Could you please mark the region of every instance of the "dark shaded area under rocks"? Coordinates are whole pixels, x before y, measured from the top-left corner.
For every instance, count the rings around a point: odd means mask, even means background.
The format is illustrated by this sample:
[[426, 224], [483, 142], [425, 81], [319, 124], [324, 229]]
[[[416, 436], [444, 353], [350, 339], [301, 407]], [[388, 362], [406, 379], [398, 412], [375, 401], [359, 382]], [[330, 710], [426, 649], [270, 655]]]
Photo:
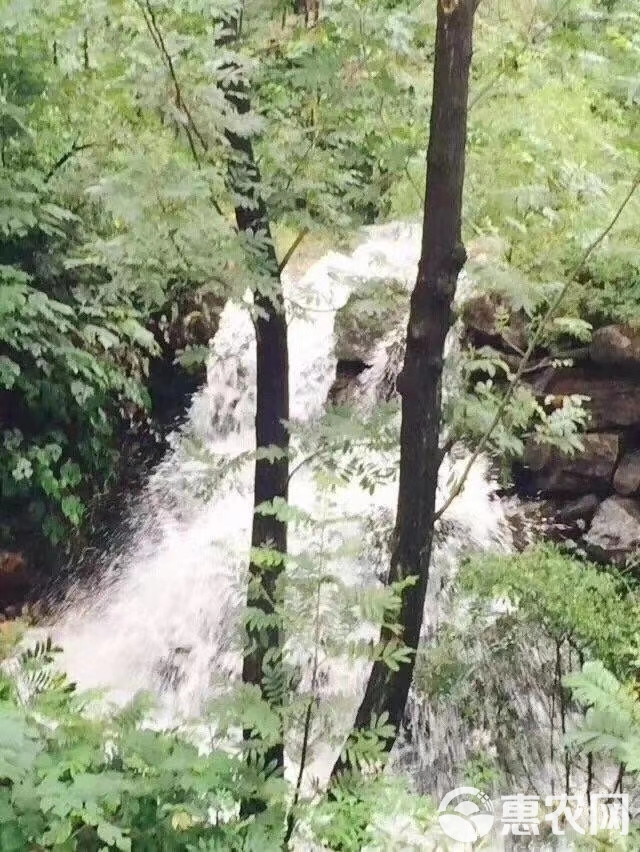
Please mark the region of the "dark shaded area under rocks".
[[93, 554], [106, 550], [115, 531], [119, 529], [150, 473], [163, 457], [168, 447], [167, 438], [184, 420], [188, 413], [192, 397], [206, 379], [206, 363], [204, 358], [193, 357], [187, 365], [180, 359], [184, 352], [196, 354], [215, 334], [223, 304], [214, 294], [194, 290], [157, 313], [151, 320], [150, 328], [159, 347], [159, 354], [150, 360], [147, 388], [151, 402], [149, 411], [133, 412], [130, 423], [123, 425], [119, 438], [119, 457], [112, 484], [90, 502], [90, 516], [81, 529], [70, 538], [65, 549], [53, 546], [44, 536], [37, 534], [27, 507], [11, 507], [12, 540], [6, 549], [0, 549], [0, 621], [22, 615], [37, 619], [52, 601], [63, 594], [70, 577], [92, 572]]

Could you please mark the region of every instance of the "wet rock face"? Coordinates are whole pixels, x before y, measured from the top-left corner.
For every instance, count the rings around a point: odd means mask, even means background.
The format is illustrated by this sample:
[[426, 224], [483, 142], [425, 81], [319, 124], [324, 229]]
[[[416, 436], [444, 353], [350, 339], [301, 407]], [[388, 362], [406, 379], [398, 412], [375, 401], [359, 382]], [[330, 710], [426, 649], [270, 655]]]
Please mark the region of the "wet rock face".
[[207, 347], [217, 330], [224, 303], [216, 294], [193, 291], [156, 317], [151, 327], [160, 349], [160, 356], [150, 362], [149, 388], [153, 407], [152, 414], [154, 422], [160, 429], [173, 428], [177, 420], [185, 415], [191, 397], [202, 384], [206, 376], [206, 359], [203, 358], [188, 369], [176, 360], [184, 350]]
[[622, 566], [627, 562], [629, 556], [640, 550], [640, 504], [634, 500], [614, 495], [602, 502], [596, 512], [589, 530], [584, 539], [587, 551], [592, 558]]
[[[536, 525], [554, 539], [566, 542], [596, 559], [621, 564], [640, 551], [640, 330], [624, 324], [611, 324], [595, 329], [590, 343], [572, 347], [566, 340], [555, 349], [540, 349], [531, 360], [538, 365], [527, 378], [539, 400], [562, 405], [565, 397], [582, 396], [589, 416], [583, 451], [568, 456], [551, 447], [529, 444], [515, 478], [521, 495], [544, 507], [545, 522]], [[397, 341], [404, 337], [409, 298], [407, 288], [394, 282], [367, 282], [365, 287], [356, 289], [336, 319], [337, 372], [328, 400], [338, 405], [354, 403], [373, 375], [381, 373], [381, 361], [391, 364], [389, 340], [395, 328]], [[464, 325], [463, 343], [475, 347], [490, 347], [515, 370], [528, 346], [528, 318], [523, 309], [515, 309], [506, 294], [487, 290], [472, 296], [462, 305], [460, 317]], [[489, 246], [488, 252], [471, 248], [468, 266], [471, 280], [487, 280], [487, 270], [495, 270], [501, 256], [501, 247]], [[567, 357], [574, 363], [567, 367]]]
[[35, 580], [28, 568], [27, 563], [22, 553], [7, 551], [0, 551], [0, 612], [10, 617], [17, 615], [21, 606], [35, 585]]
[[[640, 330], [627, 325], [608, 325], [594, 330], [590, 344], [578, 350], [574, 366], [552, 366], [532, 379], [532, 387], [541, 400], [551, 398], [559, 404], [568, 396], [585, 396], [584, 406], [589, 413], [587, 432], [583, 437], [584, 450], [569, 457], [552, 448], [530, 443], [527, 447], [517, 479], [525, 495], [546, 501], [552, 536], [571, 542], [593, 559], [620, 565], [632, 562], [640, 550]], [[516, 335], [519, 329], [517, 314], [509, 315], [498, 299], [484, 296], [472, 302], [465, 316], [470, 324], [469, 339], [490, 345], [507, 359], [513, 356], [514, 347], [527, 348]], [[492, 322], [491, 312], [494, 305], [500, 313], [500, 323]], [[544, 360], [551, 353], [544, 351], [536, 354], [537, 360]]]
[[558, 519], [564, 523], [574, 523], [578, 524], [582, 523], [582, 529], [584, 529], [584, 525], [591, 522], [595, 513], [600, 505], [600, 500], [598, 496], [594, 494], [587, 494], [569, 502], [561, 505], [557, 513]]
[[640, 371], [640, 329], [635, 329], [628, 325], [609, 325], [598, 329], [593, 334], [590, 349], [590, 356], [592, 361], [597, 364], [630, 368]]
[[531, 472], [531, 479], [534, 490], [549, 495], [583, 495], [589, 492], [606, 494], [610, 489], [620, 449], [620, 439], [616, 433], [595, 433], [584, 435], [583, 440], [584, 450], [570, 457], [547, 445], [529, 443], [525, 449], [524, 464]]
[[626, 497], [640, 494], [640, 449], [635, 451], [625, 454], [617, 468], [613, 480], [613, 485], [616, 492], [621, 495]]
[[335, 354], [339, 362], [359, 363], [365, 366], [371, 363], [373, 353], [379, 343], [390, 332], [406, 322], [409, 305], [409, 292], [405, 285], [397, 281], [380, 279], [366, 282], [366, 286], [358, 287], [352, 292], [343, 308], [337, 312], [335, 326]]
[[[529, 443], [516, 478], [522, 494], [544, 502], [547, 514], [547, 532], [551, 537], [567, 541], [596, 560], [622, 565], [632, 561], [640, 550], [640, 330], [627, 325], [611, 324], [594, 330], [590, 343], [572, 351], [573, 367], [560, 360], [554, 365], [555, 351], [540, 350], [533, 360], [548, 364], [531, 378], [531, 387], [540, 400], [554, 401], [560, 406], [566, 397], [582, 395], [589, 418], [582, 451], [569, 456], [547, 446]], [[520, 359], [513, 353], [527, 348], [526, 318], [511, 308], [501, 295], [489, 293], [475, 297], [466, 306], [462, 316], [467, 326], [466, 339], [473, 345], [491, 345], [514, 369]]]
[[624, 373], [615, 368], [604, 368], [600, 365], [595, 366], [589, 362], [579, 367], [565, 368], [555, 371], [545, 386], [544, 392], [559, 399], [565, 396], [580, 395], [588, 397], [585, 406], [590, 414], [589, 430], [594, 431], [631, 428], [640, 426], [640, 377]]
[[461, 317], [465, 327], [468, 341], [477, 347], [489, 345], [516, 354], [524, 352], [527, 347], [526, 317], [523, 311], [513, 311], [505, 298], [498, 293], [483, 293], [473, 297], [464, 304]]
[[[352, 293], [344, 306], [337, 312], [335, 326], [335, 353], [337, 361], [335, 380], [329, 392], [328, 400], [331, 404], [340, 406], [354, 404], [358, 399], [361, 392], [361, 382], [379, 356], [378, 351], [384, 341], [396, 336], [399, 329], [405, 329], [408, 314], [410, 293], [406, 285], [399, 281], [378, 279], [367, 281], [365, 286], [358, 287]], [[393, 359], [392, 347], [393, 343], [390, 339], [387, 360], [390, 364]]]

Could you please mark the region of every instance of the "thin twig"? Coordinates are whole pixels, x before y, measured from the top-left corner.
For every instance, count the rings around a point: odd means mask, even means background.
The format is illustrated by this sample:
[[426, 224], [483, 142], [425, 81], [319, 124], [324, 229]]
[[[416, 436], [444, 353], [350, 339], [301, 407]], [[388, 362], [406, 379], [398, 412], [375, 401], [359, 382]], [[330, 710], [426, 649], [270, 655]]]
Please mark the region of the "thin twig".
[[[531, 21], [526, 31], [524, 43], [515, 57], [516, 61], [521, 57], [528, 48], [537, 44], [541, 39], [542, 34], [551, 29], [562, 14], [574, 0], [565, 0], [550, 20], [546, 22], [538, 32], [532, 35], [531, 34], [535, 21], [533, 15]], [[469, 111], [491, 91], [496, 84], [506, 73], [507, 67], [503, 64], [490, 81], [474, 97], [470, 99]]]
[[[197, 138], [206, 153], [208, 150], [208, 145], [204, 136], [197, 127], [189, 108], [182, 95], [181, 87], [177, 76], [172, 58], [168, 50], [151, 4], [149, 0], [145, 0], [145, 7], [142, 6], [142, 0], [137, 0], [145, 18], [145, 22], [153, 37], [155, 31], [155, 36], [154, 41], [159, 48], [161, 52], [173, 83], [176, 96], [176, 107], [184, 113], [194, 134]], [[146, 6], [146, 15], [144, 15]]]
[[[176, 238], [176, 229], [171, 227], [168, 231], [168, 237], [178, 257], [184, 266], [186, 272], [189, 273], [191, 265], [184, 251], [179, 244]], [[231, 285], [217, 274], [209, 273], [208, 279], [215, 281], [231, 293]], [[161, 197], [156, 193], [156, 198], [161, 211], [164, 217], [168, 219], [168, 210]]]
[[335, 307], [329, 307], [325, 308], [321, 307], [315, 307], [304, 305], [297, 301], [289, 297], [285, 297], [285, 302], [290, 305], [304, 312], [319, 313], [335, 313], [336, 309]]
[[290, 472], [288, 478], [288, 482], [290, 483], [294, 475], [317, 458], [328, 452], [331, 452], [335, 447], [331, 445], [327, 446], [323, 446], [303, 458]]
[[441, 464], [445, 457], [453, 448], [456, 442], [456, 438], [452, 435], [440, 446], [438, 451], [440, 456]]
[[289, 175], [284, 187], [284, 191], [288, 191], [292, 183], [300, 168], [307, 160], [315, 146], [319, 136], [319, 131], [314, 127], [314, 134], [306, 149], [293, 168], [289, 170]]
[[623, 784], [624, 776], [626, 770], [624, 762], [619, 764], [619, 769], [614, 788], [613, 793], [614, 794], [619, 792], [622, 793]]
[[278, 272], [281, 274], [285, 268], [298, 247], [309, 232], [309, 228], [305, 226], [298, 234], [285, 254], [278, 267]]
[[[183, 113], [187, 120], [184, 128], [191, 154], [198, 169], [202, 168], [201, 161], [194, 140], [194, 135], [199, 142], [205, 154], [209, 154], [209, 146], [205, 137], [201, 132], [195, 122], [192, 114], [183, 96], [181, 87], [172, 58], [168, 50], [154, 12], [148, 0], [135, 0], [141, 12], [148, 30], [155, 45], [162, 57], [173, 83], [175, 94], [176, 108]], [[222, 208], [214, 197], [210, 196], [211, 204], [219, 215], [223, 216]]]
[[95, 143], [86, 143], [78, 146], [76, 139], [71, 148], [56, 161], [49, 170], [44, 179], [44, 183], [48, 183], [58, 170], [73, 156], [77, 153], [90, 148], [94, 146]]
[[[424, 200], [424, 194], [414, 179], [409, 168], [410, 157], [405, 159], [403, 166], [403, 170], [420, 203], [422, 204]], [[384, 97], [381, 101], [379, 113], [381, 120], [390, 141], [393, 141], [393, 135], [388, 125], [384, 112]]]
[[[318, 684], [320, 633], [320, 605], [321, 601], [322, 577], [318, 581], [316, 591], [314, 637], [314, 655], [310, 688], [311, 694], [306, 708], [300, 762], [293, 801], [287, 819], [287, 831], [285, 837], [285, 846], [289, 843], [295, 827], [294, 810], [299, 802], [304, 772], [306, 767], [311, 729], [311, 718], [314, 703], [317, 699], [316, 692]], [[323, 523], [321, 530], [320, 552], [322, 557], [320, 565], [321, 571], [324, 567], [325, 541], [325, 524]]]
[[528, 367], [524, 370], [523, 375], [531, 374], [555, 365], [556, 361], [562, 361], [569, 360], [573, 361], [586, 359], [590, 352], [589, 347], [579, 347], [564, 353], [553, 354], [543, 359], [539, 362]]
[[550, 321], [591, 255], [611, 232], [640, 184], [640, 171], [633, 180], [629, 190], [607, 226], [587, 247], [579, 260], [568, 274], [567, 281], [560, 290], [539, 323], [522, 360], [508, 388], [502, 398], [490, 423], [467, 462], [461, 475], [442, 506], [435, 513], [435, 521], [440, 518], [460, 493], [473, 466], [483, 451], [496, 428], [500, 423], [507, 407], [519, 385], [527, 367]]

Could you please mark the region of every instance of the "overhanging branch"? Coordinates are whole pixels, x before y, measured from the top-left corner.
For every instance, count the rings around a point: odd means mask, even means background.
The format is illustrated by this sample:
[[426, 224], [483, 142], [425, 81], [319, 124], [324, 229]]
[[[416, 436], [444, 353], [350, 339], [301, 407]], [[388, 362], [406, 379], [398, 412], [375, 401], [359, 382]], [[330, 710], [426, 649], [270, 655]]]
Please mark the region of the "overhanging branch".
[[47, 173], [44, 179], [45, 184], [49, 182], [56, 173], [58, 171], [76, 154], [84, 150], [94, 147], [94, 143], [78, 144], [76, 139], [70, 149], [61, 156], [58, 159], [52, 166]]

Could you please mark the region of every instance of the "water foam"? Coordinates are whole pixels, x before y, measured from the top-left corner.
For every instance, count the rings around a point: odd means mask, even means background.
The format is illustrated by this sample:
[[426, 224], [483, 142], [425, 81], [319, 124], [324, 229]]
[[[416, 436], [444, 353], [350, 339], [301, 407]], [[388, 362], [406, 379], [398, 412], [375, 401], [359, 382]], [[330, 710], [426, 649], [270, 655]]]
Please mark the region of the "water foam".
[[[206, 386], [194, 399], [188, 424], [176, 437], [172, 450], [153, 474], [127, 528], [131, 531], [126, 543], [104, 557], [100, 580], [91, 588], [73, 589], [55, 631], [64, 651], [63, 666], [81, 688], [106, 687], [115, 700], [125, 700], [141, 689], [156, 692], [169, 719], [198, 716], [209, 698], [240, 671], [240, 657], [234, 621], [243, 598], [243, 579], [248, 557], [252, 504], [252, 462], [242, 458], [254, 449], [255, 377], [253, 328], [246, 306], [226, 305], [213, 345]], [[336, 311], [345, 303], [355, 280], [394, 278], [404, 282], [409, 290], [415, 278], [419, 251], [419, 227], [412, 225], [390, 225], [369, 229], [361, 245], [349, 256], [332, 252], [313, 265], [299, 281], [284, 280], [285, 291], [292, 308], [289, 325], [291, 420], [308, 426], [322, 416], [336, 367], [333, 332]], [[376, 584], [374, 547], [367, 548], [366, 519], [381, 518], [391, 524], [398, 491], [395, 477], [372, 494], [352, 483], [329, 497], [319, 490], [311, 470], [303, 466], [291, 480], [290, 502], [317, 516], [342, 519], [331, 526], [331, 552], [354, 539], [365, 543], [358, 553], [346, 547], [341, 557], [334, 557], [330, 567], [344, 584]], [[438, 534], [431, 575], [425, 630], [432, 635], [440, 618], [442, 589], [464, 553], [489, 547], [509, 548], [510, 540], [505, 516], [483, 461], [479, 460]], [[326, 703], [340, 708], [344, 730], [348, 730], [368, 668], [345, 659], [328, 659], [321, 677]], [[326, 551], [326, 525], [313, 530], [290, 530], [291, 554]], [[308, 772], [308, 781], [325, 776], [332, 762], [333, 746], [319, 746]], [[363, 381], [364, 395], [374, 399], [387, 375], [375, 364]], [[308, 679], [311, 654], [307, 646], [289, 648], [300, 662], [303, 680]], [[443, 485], [459, 469], [464, 460], [447, 459], [442, 470]], [[208, 493], [212, 473], [225, 471], [233, 461], [232, 470], [218, 477], [212, 494]], [[393, 455], [377, 460], [395, 464]]]

